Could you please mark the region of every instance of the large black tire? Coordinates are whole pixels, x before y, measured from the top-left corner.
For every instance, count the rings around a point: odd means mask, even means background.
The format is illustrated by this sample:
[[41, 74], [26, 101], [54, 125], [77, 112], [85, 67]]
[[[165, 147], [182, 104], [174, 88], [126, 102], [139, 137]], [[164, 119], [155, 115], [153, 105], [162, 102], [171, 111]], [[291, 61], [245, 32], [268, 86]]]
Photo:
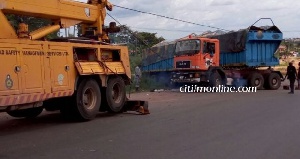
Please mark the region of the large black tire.
[[41, 114], [43, 110], [43, 107], [38, 107], [36, 108], [32, 108], [21, 110], [16, 110], [7, 112], [7, 114], [8, 114], [13, 117], [20, 118], [34, 118]]
[[[98, 84], [95, 80], [91, 79], [86, 79], [82, 81], [81, 81], [72, 99], [73, 103], [66, 104], [61, 110], [61, 113], [66, 116], [69, 117], [77, 119], [81, 121], [85, 121], [94, 119], [99, 111], [99, 110], [101, 103], [101, 93], [100, 88]], [[68, 101], [72, 101], [70, 100], [65, 100]]]
[[276, 90], [280, 88], [281, 84], [281, 79], [279, 75], [279, 74], [273, 72], [273, 73], [268, 74], [266, 78], [265, 84], [267, 89], [274, 90]]
[[257, 72], [250, 74], [249, 78], [248, 79], [248, 85], [251, 87], [256, 87], [258, 89], [263, 89], [264, 85], [264, 80], [263, 76], [259, 73], [255, 73]]
[[219, 87], [217, 86], [222, 85], [222, 79], [220, 75], [216, 70], [215, 73], [214, 71], [210, 77], [209, 84], [211, 87]]
[[125, 105], [126, 95], [125, 84], [123, 79], [119, 77], [114, 77], [116, 78], [110, 78], [107, 85], [106, 92], [106, 100], [108, 111], [112, 113], [119, 113], [123, 111], [124, 103]]

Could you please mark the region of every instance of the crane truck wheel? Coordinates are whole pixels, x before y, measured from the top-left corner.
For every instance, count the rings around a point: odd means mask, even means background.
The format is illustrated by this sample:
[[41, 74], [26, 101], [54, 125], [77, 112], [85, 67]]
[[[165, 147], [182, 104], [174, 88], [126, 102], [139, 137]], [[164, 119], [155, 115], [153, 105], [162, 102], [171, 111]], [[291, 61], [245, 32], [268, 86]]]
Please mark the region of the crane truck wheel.
[[265, 81], [268, 88], [272, 90], [278, 90], [276, 89], [280, 88], [281, 84], [281, 80], [280, 76], [276, 73], [272, 72], [274, 73], [271, 73], [267, 76], [266, 81]]
[[255, 73], [257, 72], [250, 74], [249, 79], [248, 77], [249, 86], [252, 87], [256, 87], [258, 89], [263, 89], [264, 84], [264, 80], [263, 76], [259, 73]]
[[94, 119], [99, 111], [100, 106], [101, 102], [101, 93], [100, 88], [98, 84], [95, 80], [91, 79], [84, 79], [79, 85], [77, 90], [75, 94], [75, 105], [68, 107], [74, 110], [68, 110], [73, 113], [74, 116], [81, 120], [90, 120]]
[[7, 112], [7, 114], [8, 114], [13, 117], [20, 118], [24, 118], [22, 117], [29, 118], [34, 118], [38, 116], [38, 115], [42, 113], [43, 109], [43, 107], [39, 107], [35, 108], [32, 108], [20, 110], [16, 110]]
[[109, 79], [106, 90], [106, 99], [108, 111], [112, 113], [120, 113], [124, 107], [126, 96], [125, 84], [122, 78], [118, 77], [114, 77]]

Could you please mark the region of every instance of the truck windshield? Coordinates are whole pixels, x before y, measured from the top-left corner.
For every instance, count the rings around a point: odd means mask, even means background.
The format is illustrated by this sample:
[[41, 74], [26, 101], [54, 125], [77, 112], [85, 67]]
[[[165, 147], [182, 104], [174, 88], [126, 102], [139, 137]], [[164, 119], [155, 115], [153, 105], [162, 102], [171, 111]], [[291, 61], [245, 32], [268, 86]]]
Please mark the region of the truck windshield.
[[176, 55], [185, 55], [196, 54], [200, 52], [200, 40], [196, 40], [194, 39], [192, 40], [187, 40], [179, 41], [176, 43], [175, 54]]

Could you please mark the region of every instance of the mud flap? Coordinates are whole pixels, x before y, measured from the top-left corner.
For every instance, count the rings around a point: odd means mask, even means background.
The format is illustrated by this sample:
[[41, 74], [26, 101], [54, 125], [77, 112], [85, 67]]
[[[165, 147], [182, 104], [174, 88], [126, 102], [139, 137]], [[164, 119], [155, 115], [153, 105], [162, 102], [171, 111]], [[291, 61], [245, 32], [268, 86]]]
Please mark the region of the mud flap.
[[130, 111], [134, 111], [139, 113], [143, 115], [150, 114], [148, 107], [148, 101], [144, 101], [132, 100], [127, 100], [125, 103], [124, 108], [124, 112]]

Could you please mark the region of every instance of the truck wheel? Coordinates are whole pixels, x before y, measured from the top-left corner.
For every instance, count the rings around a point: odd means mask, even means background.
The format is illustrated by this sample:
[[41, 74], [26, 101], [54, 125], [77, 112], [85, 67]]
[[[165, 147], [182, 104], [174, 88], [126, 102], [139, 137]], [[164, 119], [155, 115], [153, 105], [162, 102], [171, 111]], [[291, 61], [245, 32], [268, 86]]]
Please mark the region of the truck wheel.
[[106, 90], [106, 99], [108, 107], [108, 111], [114, 113], [120, 113], [122, 110], [123, 109], [126, 97], [125, 83], [124, 82], [121, 77], [116, 77], [118, 78], [113, 78], [109, 79], [108, 84]]
[[256, 87], [258, 89], [263, 89], [264, 83], [264, 79], [262, 75], [258, 73], [253, 73], [251, 74], [250, 75], [248, 80], [249, 82], [249, 86], [252, 87]]
[[38, 108], [33, 108], [21, 110], [16, 110], [7, 112], [7, 114], [8, 114], [13, 117], [20, 118], [24, 118], [22, 117], [29, 118], [34, 118], [38, 116], [38, 115], [42, 113], [43, 109], [43, 107], [36, 107]]
[[[70, 108], [75, 108], [73, 112], [76, 114], [73, 114], [81, 120], [90, 120], [94, 119], [99, 111], [100, 106], [101, 102], [101, 93], [100, 88], [98, 84], [95, 80], [91, 79], [86, 79], [88, 80], [83, 80], [79, 85], [78, 90], [77, 90], [75, 95], [76, 99], [76, 103]], [[73, 111], [71, 110], [70, 110], [71, 112]]]
[[269, 89], [274, 90], [278, 90], [276, 89], [280, 88], [281, 84], [281, 80], [279, 75], [276, 73], [270, 73], [267, 77], [266, 84]]
[[219, 73], [217, 72], [213, 72], [212, 76], [211, 74], [209, 85], [212, 87], [219, 87], [217, 86], [222, 85], [222, 79]]

